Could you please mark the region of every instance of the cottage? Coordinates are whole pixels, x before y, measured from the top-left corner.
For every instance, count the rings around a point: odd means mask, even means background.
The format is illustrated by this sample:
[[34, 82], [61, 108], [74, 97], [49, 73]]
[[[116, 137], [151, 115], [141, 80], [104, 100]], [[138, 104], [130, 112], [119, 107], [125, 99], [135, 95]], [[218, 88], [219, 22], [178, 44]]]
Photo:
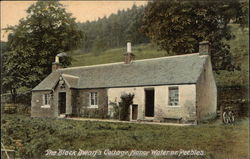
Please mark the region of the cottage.
[[99, 117], [112, 117], [113, 106], [110, 103], [119, 103], [121, 94], [128, 93], [134, 93], [133, 105], [130, 108], [130, 120], [172, 121], [187, 122], [198, 122], [202, 120], [214, 117], [216, 115], [217, 101], [217, 90], [210, 59], [209, 52], [209, 42], [201, 42], [199, 46], [199, 53], [149, 59], [141, 60], [135, 60], [131, 50], [131, 44], [128, 43], [127, 53], [124, 54], [125, 60], [122, 62], [89, 66], [65, 68], [61, 68], [58, 56], [52, 66], [52, 73], [46, 77], [43, 81], [32, 90], [32, 102], [31, 117], [49, 117], [72, 116]]

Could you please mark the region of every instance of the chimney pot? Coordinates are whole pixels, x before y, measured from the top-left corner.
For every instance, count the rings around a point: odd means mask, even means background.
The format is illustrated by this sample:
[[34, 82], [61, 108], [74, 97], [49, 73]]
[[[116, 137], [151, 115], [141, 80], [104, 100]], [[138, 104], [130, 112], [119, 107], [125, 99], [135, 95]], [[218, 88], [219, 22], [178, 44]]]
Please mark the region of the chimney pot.
[[132, 52], [131, 47], [131, 42], [127, 42], [127, 53], [131, 53]]
[[59, 58], [58, 56], [55, 56], [55, 63], [60, 63]]
[[210, 50], [209, 46], [209, 44], [210, 46], [209, 41], [203, 41], [199, 43], [199, 55], [210, 55]]
[[131, 62], [134, 58], [134, 54], [132, 52], [131, 46], [131, 42], [127, 42], [127, 53], [124, 54], [124, 63], [126, 64], [130, 64]]
[[59, 56], [55, 56], [55, 62], [52, 63], [52, 72], [63, 67], [61, 65], [60, 63]]

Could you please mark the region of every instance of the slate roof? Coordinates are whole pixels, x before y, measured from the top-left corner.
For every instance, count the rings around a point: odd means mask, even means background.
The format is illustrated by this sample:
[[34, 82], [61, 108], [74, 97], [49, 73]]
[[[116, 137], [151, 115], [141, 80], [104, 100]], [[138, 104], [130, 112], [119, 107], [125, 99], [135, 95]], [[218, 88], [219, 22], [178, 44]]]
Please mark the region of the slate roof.
[[106, 88], [119, 87], [142, 86], [164, 85], [183, 84], [195, 84], [197, 81], [204, 67], [205, 62], [208, 57], [207, 55], [202, 55], [202, 56], [197, 53], [194, 54], [182, 55], [140, 60], [133, 61], [131, 64], [124, 64], [124, 62], [115, 63], [99, 65], [76, 67], [66, 68], [57, 70], [53, 72], [48, 76], [38, 85], [32, 91], [43, 90], [51, 90], [55, 86], [59, 78], [62, 74], [63, 79], [69, 84], [71, 88]]
[[66, 74], [62, 74], [63, 79], [64, 79], [71, 89], [72, 88], [77, 88], [78, 87], [79, 77], [78, 76], [74, 76]]

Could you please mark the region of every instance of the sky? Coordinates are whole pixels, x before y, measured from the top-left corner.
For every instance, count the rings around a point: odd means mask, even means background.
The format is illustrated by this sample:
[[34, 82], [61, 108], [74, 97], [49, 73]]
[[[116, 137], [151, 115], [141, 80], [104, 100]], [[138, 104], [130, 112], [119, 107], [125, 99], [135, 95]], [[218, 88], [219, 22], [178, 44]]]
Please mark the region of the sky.
[[[108, 16], [113, 13], [115, 13], [119, 10], [124, 9], [131, 8], [134, 3], [138, 6], [140, 5], [144, 5], [148, 2], [146, 1], [135, 1], [129, 0], [131, 1], [63, 1], [59, 2], [62, 3], [66, 9], [66, 11], [72, 13], [72, 16], [76, 18], [76, 22], [84, 22], [88, 20], [90, 21], [97, 20], [99, 16], [100, 17]], [[30, 5], [36, 2], [37, 1], [2, 1], [0, 2], [1, 6], [1, 41], [7, 41], [7, 38], [8, 34], [2, 29], [8, 26], [10, 26], [17, 25], [19, 21], [21, 18], [25, 18], [27, 16], [26, 11]]]

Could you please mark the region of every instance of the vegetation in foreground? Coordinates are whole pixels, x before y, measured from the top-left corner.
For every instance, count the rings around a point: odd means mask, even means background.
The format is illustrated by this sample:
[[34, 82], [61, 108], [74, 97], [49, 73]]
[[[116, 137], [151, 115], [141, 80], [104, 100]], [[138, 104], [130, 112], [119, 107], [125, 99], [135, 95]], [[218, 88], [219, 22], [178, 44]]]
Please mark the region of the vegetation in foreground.
[[60, 149], [73, 150], [83, 149], [84, 150], [102, 150], [106, 149], [115, 150], [178, 150], [201, 150], [205, 151], [206, 156], [201, 158], [232, 159], [246, 159], [248, 156], [248, 119], [242, 119], [233, 125], [225, 125], [217, 122], [195, 126], [185, 126], [187, 127], [154, 125], [110, 123], [102, 122], [78, 121], [63, 119], [49, 119], [31, 118], [27, 116], [19, 115], [3, 115], [1, 120], [2, 126], [1, 125], [2, 132], [1, 136], [3, 144], [9, 148], [17, 150], [20, 157], [25, 159], [32, 158], [45, 158], [42, 157], [47, 149], [56, 150]]

